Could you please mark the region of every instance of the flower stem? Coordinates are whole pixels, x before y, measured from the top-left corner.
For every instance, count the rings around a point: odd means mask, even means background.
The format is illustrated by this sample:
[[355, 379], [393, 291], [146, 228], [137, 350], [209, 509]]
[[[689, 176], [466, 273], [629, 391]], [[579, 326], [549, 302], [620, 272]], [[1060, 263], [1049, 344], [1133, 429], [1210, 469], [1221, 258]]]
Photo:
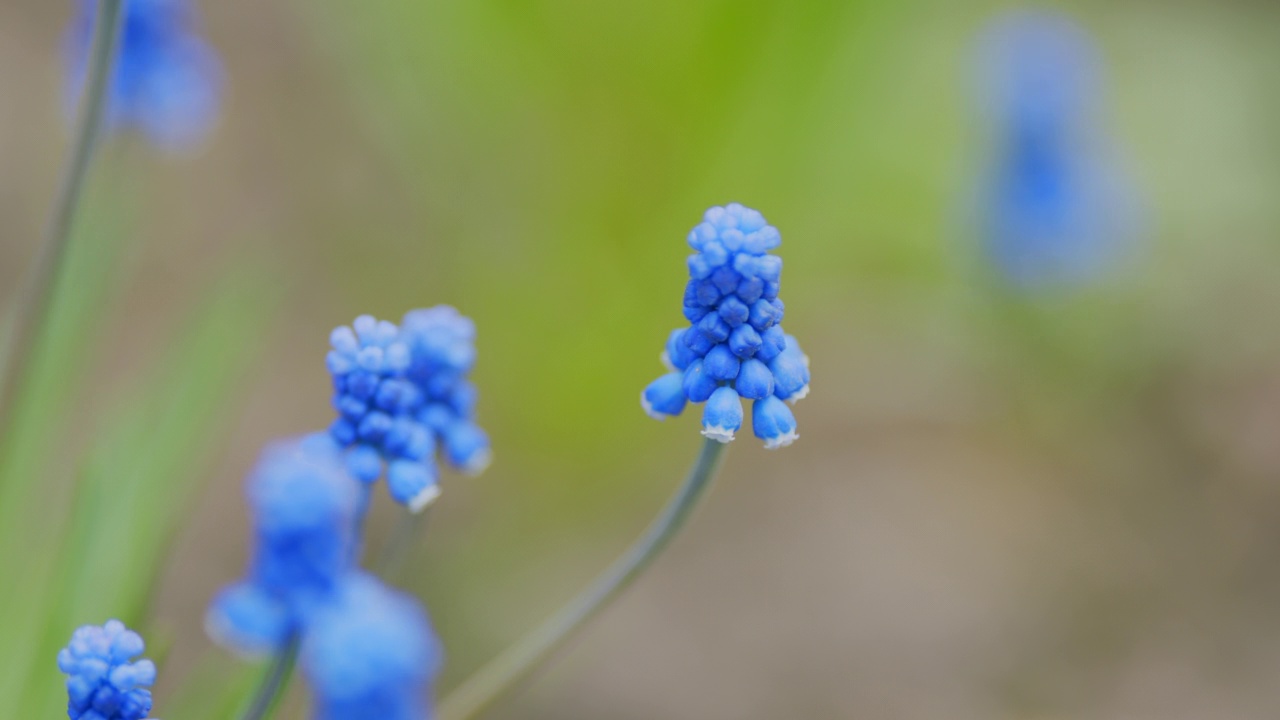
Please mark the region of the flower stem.
[[262, 720], [270, 715], [283, 695], [295, 666], [300, 644], [300, 635], [295, 631], [288, 638], [284, 644], [272, 659], [250, 705], [241, 716], [241, 720]]
[[124, 10], [124, 0], [101, 0], [86, 72], [86, 81], [72, 150], [61, 174], [60, 187], [43, 240], [32, 267], [21, 279], [17, 297], [9, 315], [0, 331], [0, 437], [7, 437], [6, 430], [12, 414], [18, 384], [25, 373], [37, 332], [44, 324], [49, 308], [53, 289], [63, 262], [90, 165], [96, 150], [106, 108], [110, 80], [118, 53]]
[[444, 699], [440, 707], [440, 719], [445, 720], [466, 720], [474, 717], [527, 679], [546, 658], [623, 590], [654, 560], [682, 526], [714, 478], [727, 445], [708, 439], [683, 485], [638, 540], [590, 585], [567, 605], [524, 638], [484, 666]]
[[392, 582], [397, 578], [404, 560], [413, 544], [414, 539], [421, 533], [427, 522], [431, 509], [428, 507], [417, 513], [404, 511], [385, 544], [379, 556], [376, 568], [377, 572], [385, 581]]

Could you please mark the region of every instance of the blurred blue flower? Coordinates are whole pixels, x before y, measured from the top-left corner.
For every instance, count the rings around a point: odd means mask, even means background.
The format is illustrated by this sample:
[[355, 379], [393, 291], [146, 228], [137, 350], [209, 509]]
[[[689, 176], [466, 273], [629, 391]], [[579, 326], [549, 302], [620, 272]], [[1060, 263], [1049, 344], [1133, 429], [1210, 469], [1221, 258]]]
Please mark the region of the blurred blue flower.
[[237, 652], [252, 655], [272, 652], [304, 623], [307, 615], [330, 598], [351, 566], [354, 520], [361, 507], [360, 488], [346, 471], [339, 446], [323, 433], [269, 446], [249, 477], [248, 494], [254, 517], [255, 540], [248, 578], [224, 590], [214, 601], [206, 618], [206, 628], [213, 639]]
[[399, 326], [367, 316], [358, 317], [351, 327], [338, 327], [332, 334], [327, 363], [334, 385], [334, 406], [340, 416], [330, 427], [331, 437], [348, 449], [347, 461], [352, 473], [365, 482], [374, 482], [386, 472], [389, 491], [396, 500], [416, 512], [427, 506], [439, 493], [435, 455], [438, 447], [450, 465], [467, 474], [478, 474], [490, 463], [489, 439], [474, 421], [476, 390], [467, 377], [475, 361], [474, 324], [449, 306], [410, 311]]
[[[167, 150], [181, 150], [197, 145], [204, 140], [216, 122], [221, 102], [223, 71], [216, 53], [197, 33], [195, 10], [192, 0], [125, 0], [125, 10], [120, 46], [109, 91], [106, 125], [109, 130], [137, 129], [144, 133], [152, 143]], [[99, 0], [80, 0], [78, 14], [71, 27], [68, 44], [71, 63], [71, 81], [68, 85], [71, 107], [75, 107], [83, 86]]]
[[1096, 47], [1084, 29], [1066, 16], [1053, 12], [1020, 10], [1000, 15], [979, 38], [979, 98], [992, 139], [993, 150], [985, 176], [980, 184], [979, 227], [994, 263], [1012, 284], [1030, 287], [1051, 284], [1075, 284], [1095, 277], [1116, 259], [1134, 232], [1136, 216], [1132, 191], [1116, 162], [1108, 127], [1100, 120], [1102, 64]]
[[336, 595], [310, 618], [303, 640], [300, 661], [314, 694], [317, 718], [321, 720], [428, 720], [433, 715], [429, 702], [430, 689], [442, 663], [442, 650], [426, 615], [414, 599], [391, 590], [369, 575], [353, 574], [345, 579]]
[[[661, 359], [671, 372], [652, 382], [640, 395], [646, 413], [659, 420], [682, 413], [686, 402], [705, 403], [702, 435], [721, 442], [732, 442], [743, 421], [742, 398], [754, 401], [753, 431], [770, 449], [791, 444], [796, 438], [794, 418], [780, 401], [796, 402], [808, 394], [809, 364], [797, 341], [780, 328], [785, 309], [778, 296], [782, 260], [768, 252], [781, 244], [780, 234], [756, 211], [736, 203], [709, 209], [687, 239], [696, 252], [687, 259], [690, 278], [684, 294], [684, 314], [691, 327], [675, 329], [669, 337]], [[788, 422], [780, 422], [775, 409], [761, 415], [760, 407], [772, 408], [775, 403], [785, 411]]]
[[132, 658], [142, 653], [145, 648], [142, 638], [118, 620], [110, 620], [101, 626], [86, 625], [79, 628], [73, 633], [70, 643], [59, 652], [57, 660], [60, 670], [67, 675], [68, 715], [71, 720], [140, 720], [148, 716], [152, 706], [152, 697], [148, 688], [155, 682], [156, 668], [150, 660], [144, 659], [131, 662]]

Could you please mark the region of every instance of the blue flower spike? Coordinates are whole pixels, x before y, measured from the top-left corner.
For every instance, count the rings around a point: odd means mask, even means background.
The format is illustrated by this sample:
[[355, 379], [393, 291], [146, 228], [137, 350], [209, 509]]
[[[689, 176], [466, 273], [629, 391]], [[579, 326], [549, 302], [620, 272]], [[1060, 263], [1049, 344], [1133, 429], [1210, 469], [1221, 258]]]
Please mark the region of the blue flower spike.
[[206, 631], [215, 641], [241, 654], [253, 657], [277, 650], [291, 632], [299, 627], [314, 608], [324, 604], [350, 569], [353, 552], [355, 517], [361, 509], [360, 486], [346, 471], [340, 447], [323, 433], [272, 445], [264, 453], [248, 480], [248, 495], [254, 518], [255, 540], [248, 579], [224, 590], [214, 601], [206, 617]]
[[411, 597], [392, 591], [371, 576], [354, 573], [347, 578], [332, 602], [314, 614], [304, 637], [299, 659], [315, 695], [316, 717], [325, 720], [427, 720], [433, 715], [426, 699], [442, 664], [442, 650], [425, 613]]
[[1131, 181], [1118, 161], [1113, 133], [1103, 118], [1105, 66], [1091, 35], [1066, 14], [1044, 10], [1017, 10], [1000, 14], [979, 37], [977, 62], [978, 98], [991, 139], [991, 153], [979, 184], [977, 228], [994, 265], [1011, 285], [1024, 289], [1085, 284], [1114, 264], [1137, 234], [1140, 209]]
[[[120, 48], [109, 90], [106, 123], [109, 130], [137, 129], [156, 146], [166, 150], [179, 151], [201, 145], [217, 121], [221, 103], [223, 70], [216, 53], [199, 34], [192, 0], [126, 0]], [[68, 44], [71, 68], [68, 96], [77, 101], [82, 90], [98, 4], [98, 0], [80, 0], [78, 14], [68, 34]]]
[[334, 385], [333, 404], [339, 415], [330, 428], [330, 436], [346, 449], [348, 469], [359, 479], [370, 484], [386, 474], [390, 495], [413, 512], [421, 512], [439, 496], [437, 453], [455, 470], [468, 475], [479, 475], [491, 461], [489, 438], [475, 421], [476, 391], [468, 376], [476, 360], [474, 324], [452, 307], [441, 306], [408, 312], [400, 325], [362, 315], [349, 327], [337, 327], [330, 336], [331, 349], [326, 360]]
[[61, 671], [67, 675], [68, 715], [71, 720], [141, 720], [149, 715], [152, 705], [151, 691], [146, 689], [155, 682], [156, 666], [148, 659], [132, 661], [146, 649], [142, 638], [118, 620], [110, 620], [101, 626], [87, 625], [79, 628], [73, 633], [70, 643], [58, 653], [57, 662]]
[[709, 209], [687, 239], [695, 253], [688, 258], [689, 281], [684, 292], [683, 313], [690, 326], [671, 331], [660, 358], [669, 371], [642, 390], [641, 403], [646, 413], [659, 420], [680, 414], [688, 402], [705, 403], [702, 435], [723, 443], [732, 442], [743, 423], [742, 399], [753, 401], [752, 418], [754, 433], [771, 449], [788, 445], [797, 438], [794, 416], [782, 401], [794, 403], [809, 394], [809, 362], [794, 338], [781, 329], [785, 307], [778, 297], [782, 260], [768, 252], [780, 246], [781, 234], [756, 211], [736, 203]]

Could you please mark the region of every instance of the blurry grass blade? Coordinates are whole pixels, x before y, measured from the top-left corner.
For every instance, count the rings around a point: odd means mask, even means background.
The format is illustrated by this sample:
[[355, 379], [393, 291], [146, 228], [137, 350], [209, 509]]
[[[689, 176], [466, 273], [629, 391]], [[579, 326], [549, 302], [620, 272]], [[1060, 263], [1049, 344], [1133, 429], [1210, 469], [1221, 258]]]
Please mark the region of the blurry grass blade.
[[17, 389], [11, 424], [0, 444], [0, 565], [8, 577], [22, 579], [0, 595], [0, 637], [5, 639], [6, 652], [0, 654], [0, 699], [17, 698], [24, 670], [34, 661], [26, 652], [37, 640], [48, 606], [48, 582], [60, 544], [73, 450], [67, 438], [71, 402], [82, 393], [86, 368], [94, 358], [92, 350], [100, 333], [100, 316], [122, 280], [121, 263], [136, 243], [122, 231], [133, 205], [112, 188], [105, 188], [101, 194], [93, 193], [85, 210], [90, 221], [73, 237], [53, 291], [46, 322], [37, 335], [22, 387]]
[[[55, 566], [58, 577], [55, 610], [46, 625], [42, 645], [33, 652], [22, 652], [30, 667], [44, 667], [30, 658], [54, 657], [70, 628], [81, 622], [114, 616], [134, 625], [140, 624], [172, 537], [189, 508], [192, 495], [220, 442], [237, 397], [234, 389], [261, 341], [271, 303], [266, 283], [258, 276], [236, 275], [215, 287], [212, 300], [197, 312], [173, 350], [135, 380], [135, 386], [107, 413], [82, 471], [64, 549]], [[25, 710], [30, 717], [51, 715], [61, 703], [56, 672], [37, 672], [28, 680]]]
[[217, 650], [206, 655], [192, 673], [182, 679], [182, 684], [170, 699], [159, 699], [156, 711], [169, 720], [223, 720], [240, 716], [263, 671], [258, 664], [243, 663]]

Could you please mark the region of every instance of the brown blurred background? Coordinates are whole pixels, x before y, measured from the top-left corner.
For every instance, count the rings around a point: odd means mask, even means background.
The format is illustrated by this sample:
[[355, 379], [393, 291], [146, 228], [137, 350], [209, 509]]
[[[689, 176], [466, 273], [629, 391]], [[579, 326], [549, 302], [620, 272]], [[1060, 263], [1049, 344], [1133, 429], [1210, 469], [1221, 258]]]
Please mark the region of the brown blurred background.
[[[493, 718], [924, 719], [1262, 720], [1280, 713], [1280, 64], [1280, 6], [1272, 2], [1151, 1], [1058, 3], [1096, 37], [1106, 61], [1110, 124], [1149, 206], [1150, 226], [1138, 253], [1094, 284], [1023, 293], [1001, 287], [961, 218], [981, 150], [964, 73], [975, 33], [1007, 3], [930, 0], [602, 2], [227, 0], [200, 4], [206, 31], [228, 67], [223, 123], [207, 147], [189, 157], [167, 157], [126, 136], [105, 147], [80, 235], [116, 249], [95, 269], [105, 284], [72, 387], [62, 449], [89, 447], [125, 395], [158, 367], [199, 308], [240, 297], [248, 306], [213, 353], [249, 351], [219, 403], [209, 451], [170, 479], [192, 489], [191, 510], [167, 556], [148, 625], [170, 648], [158, 688], [157, 715], [187, 672], [220, 658], [199, 629], [207, 600], [243, 570], [249, 538], [241, 479], [264, 442], [325, 426], [331, 416], [323, 358], [329, 329], [365, 312], [394, 319], [410, 308], [451, 303], [478, 323], [480, 420], [492, 437], [497, 462], [478, 480], [449, 477], [404, 586], [426, 601], [449, 654], [442, 692], [554, 609], [637, 534], [676, 485], [700, 442], [693, 418], [655, 424], [639, 411], [638, 391], [662, 370], [656, 356], [679, 315], [686, 233], [707, 206], [736, 200], [759, 209], [782, 231], [787, 325], [813, 359], [814, 393], [796, 408], [801, 441], [776, 453], [740, 438], [709, 501], [665, 557], [538, 682]], [[71, 2], [8, 0], [0, 14], [0, 287], [11, 288], [33, 253], [64, 150], [61, 38]], [[372, 530], [375, 545], [395, 516], [383, 497]]]

